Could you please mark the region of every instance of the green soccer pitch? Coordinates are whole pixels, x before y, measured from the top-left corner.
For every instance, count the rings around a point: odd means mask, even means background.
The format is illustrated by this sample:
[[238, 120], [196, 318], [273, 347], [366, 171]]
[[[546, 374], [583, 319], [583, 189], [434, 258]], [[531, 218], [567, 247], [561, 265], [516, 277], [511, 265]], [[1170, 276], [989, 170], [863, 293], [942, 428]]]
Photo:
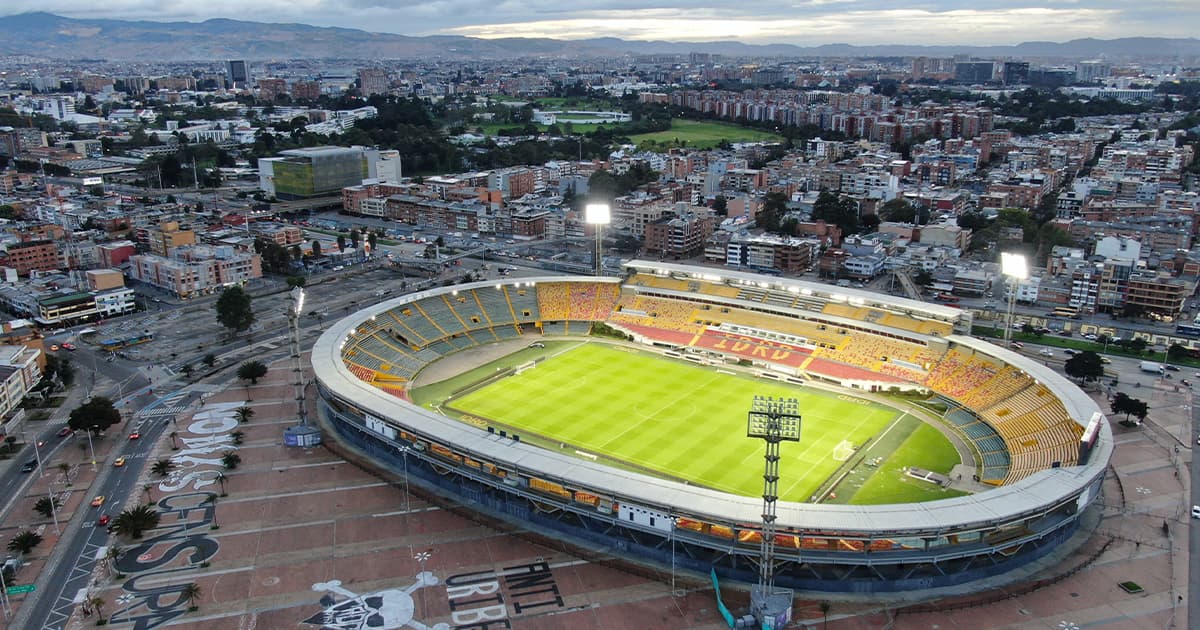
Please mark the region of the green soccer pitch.
[[[802, 421], [801, 442], [782, 444], [780, 499], [806, 502], [843, 464], [832, 456], [836, 446], [845, 439], [858, 446], [874, 436], [892, 434], [893, 449], [908, 442], [920, 422], [894, 409], [855, 396], [795, 386], [725, 372], [619, 346], [598, 343], [552, 344], [548, 357], [533, 368], [499, 379], [445, 403], [451, 410], [482, 418], [553, 447], [564, 446], [570, 454], [579, 450], [722, 491], [747, 496], [761, 495], [764, 442], [745, 436], [747, 413], [755, 395], [798, 398]], [[867, 479], [855, 480], [854, 487], [839, 487], [840, 502], [888, 503], [946, 498], [946, 494], [927, 495], [923, 488], [890, 487], [900, 493], [857, 501], [850, 497]], [[938, 462], [917, 456], [903, 464], [946, 471], [958, 460], [952, 445], [934, 429], [933, 436], [922, 435], [922, 443], [944, 442], [944, 448], [932, 448]]]

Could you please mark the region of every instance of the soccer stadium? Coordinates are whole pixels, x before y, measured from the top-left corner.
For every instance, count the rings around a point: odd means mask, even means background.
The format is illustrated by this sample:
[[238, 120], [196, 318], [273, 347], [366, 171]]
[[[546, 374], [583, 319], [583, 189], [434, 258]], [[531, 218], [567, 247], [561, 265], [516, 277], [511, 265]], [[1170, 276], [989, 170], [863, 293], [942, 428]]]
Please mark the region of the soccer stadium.
[[970, 336], [971, 314], [959, 309], [804, 281], [650, 261], [631, 261], [622, 278], [559, 276], [470, 283], [404, 295], [363, 309], [334, 324], [318, 340], [311, 353], [322, 423], [363, 456], [482, 513], [621, 557], [755, 582], [763, 539], [764, 441], [747, 437], [747, 415], [755, 397], [794, 400], [801, 417], [799, 442], [781, 444], [774, 534], [775, 584], [803, 590], [885, 592], [951, 586], [1003, 573], [1048, 553], [1078, 531], [1085, 511], [1097, 499], [1113, 446], [1109, 424], [1092, 399], [1044, 364]]

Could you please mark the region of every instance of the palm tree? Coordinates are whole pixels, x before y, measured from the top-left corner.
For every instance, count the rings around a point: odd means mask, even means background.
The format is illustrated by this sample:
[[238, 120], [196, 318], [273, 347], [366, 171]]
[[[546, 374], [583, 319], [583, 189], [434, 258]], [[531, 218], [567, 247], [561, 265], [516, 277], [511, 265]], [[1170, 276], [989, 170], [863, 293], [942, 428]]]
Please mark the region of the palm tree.
[[239, 431], [233, 431], [230, 435], [235, 445], [240, 445], [244, 442], [245, 434], [243, 431], [237, 430]]
[[153, 500], [151, 491], [153, 486], [150, 484], [144, 484], [142, 488], [146, 498], [147, 503], [152, 502]]
[[221, 488], [221, 497], [227, 496], [226, 487], [227, 480], [227, 476], [223, 473], [217, 473], [216, 481], [220, 484]]
[[106, 600], [99, 596], [89, 598], [88, 602], [95, 611], [102, 622], [104, 620], [103, 611], [103, 607], [107, 604]]
[[202, 590], [197, 583], [192, 582], [184, 585], [181, 591], [182, 598], [189, 604], [189, 610], [194, 610], [198, 608], [194, 602], [202, 596]]
[[225, 468], [230, 470], [235, 469], [241, 462], [241, 457], [236, 453], [232, 451], [225, 451], [222, 455], [221, 461]]
[[253, 418], [256, 412], [251, 408], [247, 406], [243, 406], [235, 409], [235, 414], [239, 421], [243, 423], [247, 422]]
[[108, 547], [105, 557], [105, 569], [107, 574], [111, 575], [111, 573], [116, 561], [120, 559], [124, 552], [124, 550], [120, 545], [113, 544]]
[[171, 439], [172, 443], [172, 450], [179, 450], [179, 445], [178, 447], [177, 441], [178, 431], [173, 431], [168, 434]]
[[176, 467], [175, 463], [168, 459], [159, 459], [152, 465], [152, 472], [160, 477], [165, 477]]
[[27, 554], [43, 541], [43, 537], [34, 531], [26, 530], [15, 535], [9, 542], [7, 546], [8, 550], [19, 553], [23, 555]]
[[140, 539], [145, 531], [157, 528], [160, 522], [161, 514], [151, 506], [142, 504], [122, 512], [112, 521], [112, 530], [121, 535], [126, 535], [133, 539]]
[[214, 494], [210, 494], [201, 504], [211, 504], [213, 508], [212, 513], [213, 519], [211, 529], [219, 529], [219, 525], [217, 515], [217, 510], [218, 496]]
[[61, 508], [61, 501], [56, 497], [42, 497], [35, 503], [34, 510], [46, 518], [50, 518], [53, 516], [54, 512]]
[[828, 620], [828, 616], [832, 606], [830, 601], [820, 601], [819, 608], [823, 614], [824, 622], [824, 627], [828, 628], [827, 627]]

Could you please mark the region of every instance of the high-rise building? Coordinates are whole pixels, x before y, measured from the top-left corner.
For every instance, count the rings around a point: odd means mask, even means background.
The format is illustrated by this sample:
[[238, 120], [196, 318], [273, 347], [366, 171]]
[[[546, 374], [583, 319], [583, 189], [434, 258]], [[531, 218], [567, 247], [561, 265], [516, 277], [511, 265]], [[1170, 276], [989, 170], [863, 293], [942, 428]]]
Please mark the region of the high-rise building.
[[227, 78], [229, 87], [236, 88], [245, 87], [248, 81], [249, 77], [247, 61], [242, 60], [231, 60], [227, 62], [228, 72]]
[[369, 96], [377, 94], [387, 94], [391, 83], [385, 70], [377, 68], [363, 68], [358, 71], [358, 77], [360, 85], [360, 91], [363, 96]]
[[988, 61], [984, 62], [978, 61], [969, 61], [955, 64], [955, 80], [962, 83], [985, 83], [993, 80], [995, 62]]
[[1023, 62], [1005, 61], [1003, 65], [1003, 81], [1005, 85], [1016, 85], [1028, 83], [1029, 71], [1029, 62]]

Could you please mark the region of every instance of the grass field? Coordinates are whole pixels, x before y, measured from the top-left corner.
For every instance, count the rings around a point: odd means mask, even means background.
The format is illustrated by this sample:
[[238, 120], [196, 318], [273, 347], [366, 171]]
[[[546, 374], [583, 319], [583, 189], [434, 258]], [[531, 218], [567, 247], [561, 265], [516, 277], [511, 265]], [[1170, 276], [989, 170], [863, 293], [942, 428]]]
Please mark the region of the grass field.
[[684, 147], [705, 149], [715, 147], [723, 140], [731, 142], [784, 141], [783, 137], [769, 132], [737, 126], [732, 124], [675, 119], [670, 130], [636, 135], [630, 137], [632, 142], [643, 148], [653, 147]]
[[[494, 382], [450, 402], [454, 409], [512, 428], [523, 435], [537, 434], [551, 444], [566, 443], [571, 451], [578, 449], [731, 493], [755, 497], [761, 492], [762, 442], [745, 437], [746, 415], [754, 395], [798, 397], [803, 418], [801, 442], [782, 444], [780, 495], [783, 500], [805, 501], [843, 464], [832, 457], [835, 445], [846, 439], [858, 445], [892, 425], [898, 414], [894, 409], [855, 397], [737, 376], [639, 351], [597, 343], [553, 345], [544, 350], [552, 355], [535, 368]], [[484, 366], [471, 374], [414, 392], [416, 402], [427, 405], [497, 370], [495, 366]], [[939, 464], [919, 455], [906, 463], [937, 470]], [[901, 497], [885, 495], [874, 503], [907, 501], [908, 492]], [[522, 360], [530, 360], [529, 348], [518, 353]], [[933, 429], [932, 442], [946, 439]], [[948, 442], [950, 458], [956, 457]]]

